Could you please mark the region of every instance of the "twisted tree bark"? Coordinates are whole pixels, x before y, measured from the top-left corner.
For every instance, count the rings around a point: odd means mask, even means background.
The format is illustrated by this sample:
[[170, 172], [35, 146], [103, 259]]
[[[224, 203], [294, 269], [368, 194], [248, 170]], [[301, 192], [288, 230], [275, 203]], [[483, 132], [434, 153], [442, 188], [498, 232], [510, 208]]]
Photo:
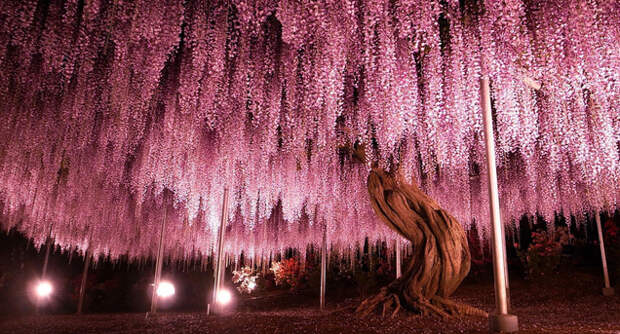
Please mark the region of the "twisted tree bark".
[[380, 293], [363, 301], [357, 309], [358, 314], [365, 317], [382, 306], [384, 315], [390, 311], [393, 317], [403, 308], [421, 314], [436, 314], [442, 317], [461, 315], [473, 315], [486, 317], [487, 313], [476, 308], [447, 299], [457, 288], [470, 270], [470, 255], [466, 235], [459, 222], [419, 189], [416, 185], [410, 185], [380, 169], [373, 169], [369, 175], [367, 184], [372, 206], [377, 215], [391, 228], [412, 242], [414, 247], [412, 259], [401, 278], [397, 279], [388, 286], [381, 289]]

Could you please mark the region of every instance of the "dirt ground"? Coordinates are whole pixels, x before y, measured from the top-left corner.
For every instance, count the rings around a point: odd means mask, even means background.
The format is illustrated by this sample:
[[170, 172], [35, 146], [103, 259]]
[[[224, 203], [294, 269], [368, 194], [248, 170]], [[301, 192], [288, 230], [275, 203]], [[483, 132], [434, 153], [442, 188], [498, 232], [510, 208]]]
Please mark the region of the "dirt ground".
[[[282, 292], [242, 299], [230, 314], [207, 317], [204, 313], [171, 313], [163, 312], [154, 317], [146, 318], [144, 313], [126, 314], [100, 314], [79, 316], [71, 315], [47, 315], [12, 318], [0, 318], [0, 333], [222, 333], [280, 333], [285, 334], [322, 333], [488, 333], [487, 319], [473, 318], [440, 320], [436, 318], [402, 314], [394, 319], [384, 319], [379, 315], [366, 319], [358, 319], [352, 311], [361, 299], [330, 300], [328, 295], [328, 309], [322, 313], [318, 310], [316, 297]], [[620, 296], [604, 297], [600, 294], [601, 278], [592, 274], [564, 274], [548, 279], [540, 279], [534, 282], [516, 279], [511, 281], [512, 313], [519, 317], [521, 333], [620, 333]], [[469, 282], [463, 284], [455, 294], [454, 299], [492, 312], [494, 305], [493, 282]]]

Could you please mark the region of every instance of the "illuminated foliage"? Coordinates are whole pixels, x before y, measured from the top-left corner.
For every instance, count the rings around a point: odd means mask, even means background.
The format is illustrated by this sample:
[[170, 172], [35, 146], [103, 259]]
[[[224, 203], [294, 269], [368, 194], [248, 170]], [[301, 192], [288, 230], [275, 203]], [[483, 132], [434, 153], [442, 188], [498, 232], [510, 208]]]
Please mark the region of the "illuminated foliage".
[[[16, 227], [41, 245], [50, 230], [60, 246], [86, 249], [90, 242], [95, 253], [136, 256], [154, 254], [163, 210], [164, 190], [173, 194], [166, 226], [166, 250], [177, 259], [197, 251], [209, 255], [215, 243], [224, 187], [231, 189], [228, 253], [250, 252], [264, 256], [288, 246], [302, 249], [321, 240], [323, 224], [327, 224], [330, 243], [347, 247], [369, 236], [375, 240], [394, 236], [377, 220], [368, 203], [365, 183], [369, 167], [354, 161], [350, 147], [364, 147], [368, 162], [378, 161], [382, 167], [398, 168], [465, 225], [474, 220], [488, 227], [487, 183], [478, 84], [481, 74], [491, 77], [496, 129], [499, 185], [504, 220], [536, 211], [549, 218], [556, 211], [579, 215], [588, 210], [614, 207], [619, 197], [620, 81], [619, 9], [617, 2], [598, 0], [512, 0], [496, 1], [380, 0], [124, 1], [57, 1], [5, 0], [0, 5], [0, 207], [3, 229]], [[523, 83], [525, 76], [543, 84], [538, 92]]]

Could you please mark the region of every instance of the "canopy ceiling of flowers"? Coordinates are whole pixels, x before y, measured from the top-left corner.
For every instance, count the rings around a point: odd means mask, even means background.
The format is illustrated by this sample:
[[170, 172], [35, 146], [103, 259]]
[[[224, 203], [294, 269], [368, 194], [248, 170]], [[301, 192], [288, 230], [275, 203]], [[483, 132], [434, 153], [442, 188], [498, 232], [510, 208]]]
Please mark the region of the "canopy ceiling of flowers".
[[[373, 215], [365, 185], [371, 161], [413, 179], [466, 227], [475, 221], [484, 229], [488, 227], [488, 196], [478, 81], [482, 74], [491, 79], [502, 215], [506, 224], [523, 214], [538, 212], [549, 218], [555, 212], [579, 215], [586, 211], [615, 208], [620, 198], [620, 2], [604, 0], [461, 0], [333, 0], [177, 1], [69, 0], [35, 1], [7, 0], [0, 2], [0, 197], [1, 225], [5, 230], [16, 227], [41, 245], [50, 232], [60, 246], [84, 249], [91, 244], [95, 252], [134, 257], [154, 254], [165, 211], [167, 253], [179, 258], [198, 252], [209, 255], [215, 243], [225, 186], [231, 190], [226, 249], [232, 253], [260, 253], [318, 242], [326, 225], [331, 243], [348, 247], [364, 240], [396, 237]], [[537, 90], [524, 83], [532, 79], [543, 85]], [[365, 162], [355, 157], [363, 149]]]

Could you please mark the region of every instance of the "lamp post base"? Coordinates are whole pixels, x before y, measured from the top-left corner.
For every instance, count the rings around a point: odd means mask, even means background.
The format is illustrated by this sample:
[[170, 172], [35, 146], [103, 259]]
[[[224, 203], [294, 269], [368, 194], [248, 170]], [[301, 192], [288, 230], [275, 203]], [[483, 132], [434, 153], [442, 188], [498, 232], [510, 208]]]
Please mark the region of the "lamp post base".
[[489, 314], [489, 320], [490, 332], [494, 333], [496, 332], [513, 333], [519, 331], [518, 321], [518, 317], [514, 315], [506, 314]]
[[158, 314], [153, 312], [147, 311], [145, 314], [145, 320], [147, 320], [151, 318], [155, 318], [157, 315]]
[[602, 290], [603, 297], [604, 296], [613, 296], [615, 293], [615, 291], [613, 287], [609, 287], [609, 288], [604, 287]]

